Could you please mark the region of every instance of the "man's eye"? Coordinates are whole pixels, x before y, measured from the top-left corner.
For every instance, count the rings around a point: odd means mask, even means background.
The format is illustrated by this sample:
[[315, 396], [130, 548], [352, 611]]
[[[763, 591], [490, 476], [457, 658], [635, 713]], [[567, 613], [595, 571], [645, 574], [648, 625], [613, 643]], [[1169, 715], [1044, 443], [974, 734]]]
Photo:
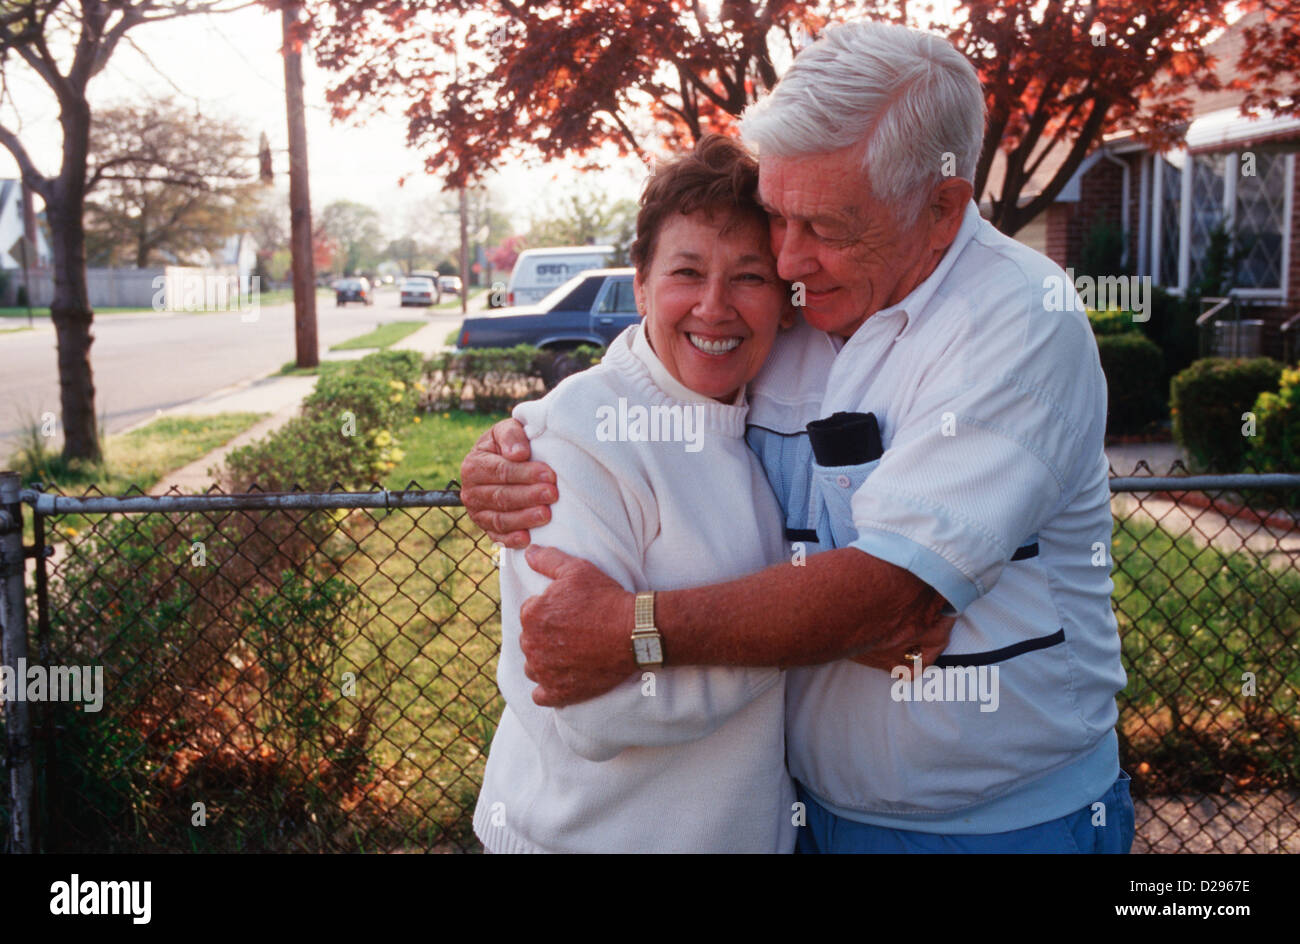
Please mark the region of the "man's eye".
[[765, 283], [768, 281], [766, 276], [758, 273], [748, 272], [736, 276], [740, 280], [755, 283]]

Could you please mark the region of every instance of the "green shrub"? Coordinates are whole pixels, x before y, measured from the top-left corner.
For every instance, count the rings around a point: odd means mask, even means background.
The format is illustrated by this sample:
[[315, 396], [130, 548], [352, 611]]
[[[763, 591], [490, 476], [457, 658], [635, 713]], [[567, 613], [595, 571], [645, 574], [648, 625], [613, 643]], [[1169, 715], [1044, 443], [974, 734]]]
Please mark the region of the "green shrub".
[[1108, 402], [1107, 433], [1115, 436], [1138, 433], [1165, 419], [1167, 406], [1162, 387], [1163, 357], [1158, 347], [1140, 333], [1126, 332], [1101, 336], [1096, 339], [1102, 367], [1107, 380]]
[[1122, 272], [1125, 243], [1123, 230], [1117, 223], [1107, 220], [1095, 220], [1085, 235], [1080, 258], [1080, 273], [1086, 275], [1098, 278]]
[[1166, 371], [1165, 388], [1173, 376], [1197, 359], [1198, 351], [1198, 328], [1196, 324], [1199, 305], [1194, 299], [1181, 298], [1158, 287], [1152, 287], [1148, 303], [1147, 320], [1136, 325], [1163, 351]]
[[266, 438], [232, 452], [226, 459], [227, 485], [240, 491], [255, 483], [262, 489], [284, 491], [296, 486], [306, 489], [356, 488], [378, 481], [405, 456], [394, 432], [411, 423], [419, 394], [420, 355], [410, 351], [386, 351], [373, 354], [347, 366], [321, 374], [314, 390], [304, 401], [302, 413]]
[[1195, 362], [1175, 376], [1171, 383], [1171, 411], [1174, 437], [1187, 451], [1199, 467], [1211, 472], [1230, 473], [1241, 470], [1248, 440], [1242, 434], [1243, 414], [1253, 409], [1259, 394], [1277, 389], [1283, 365], [1269, 358], [1240, 359], [1206, 358]]
[[1087, 314], [1090, 325], [1096, 337], [1111, 336], [1128, 333], [1133, 333], [1139, 330], [1138, 324], [1134, 322], [1132, 313], [1124, 310], [1113, 310], [1099, 311], [1090, 309]]
[[1255, 435], [1248, 439], [1246, 463], [1257, 471], [1294, 473], [1300, 470], [1300, 367], [1281, 371], [1280, 388], [1276, 391], [1261, 392], [1254, 405], [1255, 423]]
[[422, 405], [431, 410], [458, 408], [484, 412], [507, 412], [519, 403], [539, 397], [565, 377], [599, 363], [603, 349], [587, 346], [570, 349], [539, 349], [525, 344], [510, 348], [484, 348], [442, 353], [425, 362], [429, 390]]
[[[369, 783], [375, 769], [369, 759], [379, 734], [370, 724], [382, 690], [365, 702], [341, 697], [335, 683], [349, 626], [356, 624], [360, 590], [337, 573], [333, 520], [325, 513], [289, 512], [275, 515], [238, 514], [100, 519], [91, 535], [69, 545], [51, 607], [50, 650], [58, 663], [104, 665], [106, 698], [100, 713], [59, 705], [49, 714], [54, 757], [45, 787], [54, 818], [48, 844], [59, 851], [146, 851], [191, 848], [228, 852], [254, 843], [266, 851], [322, 847], [348, 820], [346, 804]], [[203, 829], [191, 829], [188, 811], [195, 798], [204, 800], [209, 821]], [[196, 564], [192, 541], [202, 541], [204, 557]]]

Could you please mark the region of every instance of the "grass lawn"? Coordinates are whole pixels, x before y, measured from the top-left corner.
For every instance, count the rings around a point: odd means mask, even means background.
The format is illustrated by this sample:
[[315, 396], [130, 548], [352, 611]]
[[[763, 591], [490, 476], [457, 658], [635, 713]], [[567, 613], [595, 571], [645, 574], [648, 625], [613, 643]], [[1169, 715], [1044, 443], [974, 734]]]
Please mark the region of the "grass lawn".
[[12, 327], [0, 328], [0, 334], [5, 334], [16, 333], [31, 330], [33, 329], [25, 325], [20, 327]]
[[[267, 415], [260, 413], [225, 413], [208, 416], [170, 416], [157, 419], [145, 426], [127, 433], [107, 437], [102, 444], [104, 462], [95, 466], [66, 465], [58, 452], [46, 452], [38, 431], [28, 431], [28, 441], [10, 460], [11, 465], [20, 473], [24, 486], [40, 481], [47, 490], [58, 489], [70, 495], [80, 495], [93, 488], [106, 495], [123, 495], [132, 485], [146, 493], [167, 474], [196, 460], [222, 445]], [[60, 528], [81, 529], [85, 521], [81, 515], [58, 518]], [[31, 517], [24, 515], [25, 528], [30, 535]]]
[[1300, 651], [1296, 647], [1295, 627], [1300, 626], [1300, 576], [1292, 569], [1271, 569], [1260, 556], [1201, 546], [1187, 536], [1176, 536], [1144, 517], [1116, 517], [1112, 553], [1114, 590], [1112, 598], [1118, 620], [1128, 684], [1119, 697], [1123, 762], [1134, 778], [1134, 794], [1220, 793], [1227, 775], [1242, 789], [1295, 788], [1300, 785], [1300, 745], [1296, 720], [1300, 713]]
[[[461, 300], [459, 296], [453, 295], [433, 307], [434, 310], [444, 311], [459, 310], [461, 304]], [[473, 299], [489, 289], [487, 286], [480, 286], [469, 289], [467, 299]]]
[[[105, 307], [94, 307], [95, 316], [106, 315], [151, 312], [153, 308], [129, 307]], [[15, 307], [0, 307], [0, 318], [27, 319], [28, 311], [25, 307], [21, 308]], [[33, 318], [40, 318], [45, 319], [50, 317], [50, 309], [46, 307], [33, 307], [31, 311]]]
[[400, 321], [383, 324], [367, 333], [332, 346], [330, 350], [336, 351], [378, 348], [386, 348], [412, 334], [424, 327], [426, 322]]
[[106, 494], [117, 494], [134, 485], [146, 491], [168, 473], [197, 459], [220, 446], [264, 417], [263, 413], [225, 413], [208, 416], [162, 416], [145, 426], [124, 434], [110, 436], [101, 444], [105, 459], [100, 465], [67, 467], [57, 452], [47, 452], [37, 432], [34, 445], [29, 431], [28, 442], [12, 460], [22, 474], [24, 482], [37, 481], [72, 492], [94, 486]]
[[483, 432], [507, 414], [501, 413], [474, 413], [457, 410], [417, 414], [418, 421], [397, 434], [405, 458], [386, 476], [384, 484], [391, 489], [403, 489], [413, 480], [426, 489], [444, 489], [452, 479], [458, 479], [461, 461]]

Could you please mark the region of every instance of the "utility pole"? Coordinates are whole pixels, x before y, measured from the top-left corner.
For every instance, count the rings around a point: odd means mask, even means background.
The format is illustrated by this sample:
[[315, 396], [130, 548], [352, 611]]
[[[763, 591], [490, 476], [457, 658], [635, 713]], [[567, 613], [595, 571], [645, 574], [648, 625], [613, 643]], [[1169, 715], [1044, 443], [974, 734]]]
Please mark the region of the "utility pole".
[[467, 189], [464, 185], [459, 190], [460, 240], [460, 266], [462, 282], [460, 297], [462, 312], [463, 316], [467, 314], [467, 298], [470, 282], [468, 239], [468, 204]]
[[298, 367], [314, 367], [319, 365], [315, 282], [304, 104], [301, 47], [293, 34], [298, 22], [300, 3], [291, 1], [282, 7], [282, 25], [290, 165], [291, 249], [295, 323], [296, 362]]

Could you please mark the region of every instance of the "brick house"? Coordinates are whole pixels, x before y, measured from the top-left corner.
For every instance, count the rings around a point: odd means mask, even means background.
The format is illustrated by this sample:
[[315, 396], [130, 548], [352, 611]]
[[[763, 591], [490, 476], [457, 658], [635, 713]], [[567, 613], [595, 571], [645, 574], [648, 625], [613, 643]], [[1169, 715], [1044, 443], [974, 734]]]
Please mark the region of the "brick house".
[[[1087, 158], [1053, 204], [1016, 234], [1016, 238], [1046, 254], [1063, 267], [1081, 268], [1088, 236], [1098, 226], [1111, 225], [1123, 233], [1123, 267], [1130, 275], [1151, 276], [1153, 283], [1179, 295], [1200, 282], [1211, 233], [1221, 224], [1243, 255], [1237, 265], [1232, 293], [1240, 303], [1240, 318], [1263, 321], [1260, 352], [1281, 358], [1285, 326], [1292, 361], [1300, 350], [1300, 117], [1246, 116], [1239, 114], [1243, 92], [1192, 93], [1193, 113], [1180, 148], [1155, 154], [1123, 133], [1111, 136]], [[1239, 21], [1210, 46], [1223, 71], [1232, 69], [1241, 47]], [[1027, 188], [1026, 199], [1049, 178], [1055, 166], [1050, 153]], [[995, 163], [989, 180], [996, 184], [999, 169]]]

